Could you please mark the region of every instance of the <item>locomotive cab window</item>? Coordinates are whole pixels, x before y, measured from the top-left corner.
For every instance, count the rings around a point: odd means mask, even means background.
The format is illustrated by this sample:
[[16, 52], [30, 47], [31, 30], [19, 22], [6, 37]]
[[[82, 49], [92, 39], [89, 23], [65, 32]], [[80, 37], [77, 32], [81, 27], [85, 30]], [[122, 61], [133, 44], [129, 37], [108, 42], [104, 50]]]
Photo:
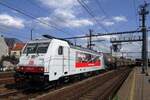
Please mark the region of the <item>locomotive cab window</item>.
[[62, 55], [63, 53], [63, 46], [59, 46], [58, 51], [58, 55]]

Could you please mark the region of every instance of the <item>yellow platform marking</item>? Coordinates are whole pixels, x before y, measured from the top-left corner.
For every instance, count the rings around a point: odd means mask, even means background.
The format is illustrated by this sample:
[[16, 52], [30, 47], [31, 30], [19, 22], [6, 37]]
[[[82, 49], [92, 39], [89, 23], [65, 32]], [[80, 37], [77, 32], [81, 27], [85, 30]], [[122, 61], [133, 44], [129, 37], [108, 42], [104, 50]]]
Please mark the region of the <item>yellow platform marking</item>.
[[129, 100], [134, 100], [134, 96], [135, 84], [136, 79], [135, 78], [135, 69], [133, 75], [131, 90], [130, 92], [130, 96]]

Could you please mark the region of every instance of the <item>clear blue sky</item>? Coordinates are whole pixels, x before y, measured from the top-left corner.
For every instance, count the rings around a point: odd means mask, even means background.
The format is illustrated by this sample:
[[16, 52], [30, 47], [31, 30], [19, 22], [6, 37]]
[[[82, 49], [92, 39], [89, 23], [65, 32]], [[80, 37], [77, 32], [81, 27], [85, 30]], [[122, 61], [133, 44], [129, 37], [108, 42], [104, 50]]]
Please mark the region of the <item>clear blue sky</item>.
[[[47, 34], [52, 35], [58, 37], [67, 37], [84, 35], [88, 33], [88, 29], [93, 29], [96, 34], [96, 32], [103, 33], [106, 31], [95, 22], [95, 20], [104, 27], [110, 32], [125, 31], [131, 30], [135, 30], [139, 27], [139, 23], [138, 8], [140, 4], [143, 4], [144, 0], [82, 0], [88, 7], [94, 16], [95, 17], [91, 17], [79, 3], [77, 0], [1, 0], [0, 2], [4, 3], [12, 7], [20, 10], [25, 12], [25, 13], [35, 17], [37, 19], [36, 20], [28, 17], [4, 6], [0, 5], [0, 30], [5, 36], [18, 38], [24, 41], [26, 41], [30, 39], [30, 31], [33, 27], [33, 34], [34, 38], [40, 37], [43, 34]], [[150, 13], [147, 17], [147, 25], [150, 26]], [[45, 25], [36, 21], [39, 20], [49, 25], [49, 26]], [[56, 26], [57, 30], [53, 28], [54, 27]], [[148, 7], [148, 10], [150, 10], [150, 7]], [[145, 1], [150, 2], [150, 0]], [[51, 27], [50, 28], [51, 24], [53, 27]]]

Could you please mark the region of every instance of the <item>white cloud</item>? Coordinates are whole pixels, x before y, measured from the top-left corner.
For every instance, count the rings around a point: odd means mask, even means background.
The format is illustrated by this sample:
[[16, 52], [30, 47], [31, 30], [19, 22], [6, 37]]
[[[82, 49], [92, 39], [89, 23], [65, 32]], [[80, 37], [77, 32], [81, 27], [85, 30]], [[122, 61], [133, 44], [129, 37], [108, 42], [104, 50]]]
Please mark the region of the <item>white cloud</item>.
[[[135, 42], [136, 43], [131, 43], [123, 44], [121, 50], [121, 52], [140, 52], [138, 53], [124, 53], [125, 58], [126, 57], [133, 58], [141, 58], [141, 52], [140, 54], [141, 50], [141, 45], [140, 44]], [[125, 57], [125, 55], [126, 55], [126, 56]]]
[[115, 22], [111, 21], [103, 21], [103, 23], [102, 21], [103, 25], [107, 26], [111, 26], [115, 24]]
[[106, 40], [110, 40], [112, 38], [118, 38], [118, 36], [114, 36], [116, 35], [112, 36], [102, 36], [101, 38], [105, 39]]
[[0, 25], [4, 25], [4, 26], [16, 28], [20, 29], [24, 27], [24, 20], [16, 17], [11, 16], [7, 14], [0, 14]]
[[56, 19], [54, 19], [50, 17], [39, 17], [41, 18], [36, 18], [39, 20], [45, 23], [46, 23], [46, 24], [39, 23], [40, 25], [46, 28], [50, 27], [46, 25], [47, 23], [48, 24], [52, 23], [58, 25], [56, 26], [65, 27], [82, 27], [90, 25], [93, 25], [93, 22], [87, 19], [71, 19], [65, 18], [61, 19], [64, 21], [60, 21]]
[[128, 43], [123, 45], [121, 50], [127, 52], [135, 51], [136, 52], [141, 52], [141, 45], [140, 45], [137, 43]]
[[62, 18], [74, 19], [76, 16], [75, 16], [73, 11], [72, 10], [64, 9], [55, 9], [52, 15], [54, 18], [56, 16]]
[[90, 20], [92, 20], [96, 23], [95, 21], [100, 21], [98, 22], [105, 26], [111, 26], [115, 24], [115, 22], [111, 19], [113, 18], [108, 19], [104, 16], [97, 16], [99, 17], [95, 17]]
[[113, 26], [119, 23], [120, 22], [126, 22], [127, 20], [125, 16], [115, 16], [108, 18], [104, 17], [106, 16], [100, 16], [102, 17], [98, 17], [94, 18], [97, 20], [103, 25], [108, 27], [109, 26]]
[[110, 44], [106, 43], [98, 43], [100, 44], [96, 45], [95, 49], [98, 51], [106, 53], [110, 53]]
[[127, 20], [128, 19], [124, 16], [117, 16], [113, 17], [113, 20], [117, 22], [126, 22]]
[[[78, 4], [77, 0], [39, 0], [43, 6], [48, 8], [52, 11], [51, 14], [45, 17], [39, 17], [38, 19], [42, 20], [43, 21], [48, 23], [49, 24], [54, 24], [60, 27], [76, 28], [81, 27], [92, 26], [96, 24], [96, 22], [91, 18], [92, 19], [86, 18], [79, 18], [79, 16], [81, 16], [82, 11], [79, 10], [81, 7], [79, 3]], [[105, 16], [100, 16], [102, 17], [96, 17], [93, 19], [97, 19], [102, 25], [107, 26], [112, 26], [120, 22], [126, 22], [127, 20], [128, 19], [124, 16], [115, 16], [108, 19], [105, 18]], [[47, 27], [46, 25], [42, 25], [42, 26]], [[86, 2], [84, 3], [88, 3], [90, 2]]]
[[[76, 14], [77, 14], [75, 10], [72, 8], [79, 6], [78, 2], [76, 1], [78, 0], [38, 0], [41, 2], [49, 8], [52, 9], [53, 12], [51, 13], [52, 14], [46, 17], [40, 17], [37, 19], [43, 20], [41, 21], [48, 22], [49, 24], [53, 23], [61, 27], [70, 27], [68, 28], [77, 27], [83, 27], [91, 25], [95, 25], [94, 24], [90, 19], [84, 18], [78, 18]], [[46, 25], [41, 25], [44, 26]]]
[[117, 35], [111, 36], [107, 35], [107, 36], [93, 37], [92, 40], [103, 40], [109, 42], [111, 38], [118, 38], [118, 36]]
[[[50, 18], [48, 17], [38, 17], [40, 18], [36, 18], [38, 19], [34, 21], [37, 23], [38, 23], [38, 25], [42, 27], [49, 28], [49, 24]], [[40, 23], [39, 21], [40, 19]], [[38, 21], [37, 22], [37, 20], [38, 20]]]
[[77, 1], [78, 0], [38, 0], [42, 2], [42, 4], [43, 4], [50, 8], [58, 8], [65, 9], [69, 9], [77, 5], [79, 5]]
[[64, 10], [60, 9], [56, 9], [53, 15], [54, 16], [58, 16], [60, 20], [61, 18], [62, 21], [59, 20], [59, 22], [57, 18], [55, 19], [54, 17], [53, 20], [54, 18], [56, 23], [62, 25], [60, 26], [71, 27], [80, 27], [84, 26], [93, 25], [94, 24], [91, 20], [87, 19], [84, 18], [80, 19], [76, 17], [73, 10], [69, 10], [63, 9]]
[[69, 26], [74, 27], [80, 27], [89, 25], [93, 25], [93, 22], [89, 21], [91, 20], [85, 19], [81, 19], [75, 20], [76, 19], [68, 21], [68, 23], [66, 23], [66, 26], [69, 27]]

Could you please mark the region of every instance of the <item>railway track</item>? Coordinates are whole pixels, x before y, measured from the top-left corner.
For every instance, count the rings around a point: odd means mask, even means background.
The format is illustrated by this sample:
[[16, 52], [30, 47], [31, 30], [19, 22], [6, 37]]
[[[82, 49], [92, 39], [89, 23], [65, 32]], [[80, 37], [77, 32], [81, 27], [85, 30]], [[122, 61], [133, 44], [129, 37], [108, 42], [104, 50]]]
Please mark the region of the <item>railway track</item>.
[[[56, 88], [52, 88], [47, 91], [34, 91], [31, 89], [25, 88], [27, 89], [22, 89], [18, 90], [13, 88], [12, 89], [4, 87], [6, 86], [0, 88], [0, 96], [1, 100], [22, 100], [32, 99], [33, 98], [39, 100], [67, 100], [65, 99], [72, 100], [83, 100], [88, 99], [93, 100], [99, 98], [105, 98], [102, 100], [108, 100], [104, 97], [110, 97], [114, 95], [110, 93], [110, 91], [114, 91], [113, 94], [117, 89], [118, 88], [114, 88], [116, 84], [120, 85], [127, 76], [130, 71], [129, 69], [123, 70], [123, 69], [121, 70], [111, 71], [95, 76], [78, 82], [65, 84]], [[103, 92], [104, 90], [105, 92], [105, 93]], [[121, 78], [122, 77], [124, 78]]]
[[[0, 100], [11, 100], [13, 99], [18, 100], [22, 99], [20, 100], [25, 100], [30, 98], [34, 98], [42, 94], [47, 93], [51, 91], [53, 91], [59, 89], [68, 85], [73, 84], [78, 81], [80, 80], [76, 80], [72, 82], [66, 83], [66, 82], [63, 84], [58, 85], [60, 86], [55, 87], [55, 85], [54, 85], [47, 87], [41, 91], [37, 90], [33, 90], [32, 88], [27, 88], [23, 89], [25, 88], [18, 90], [15, 85], [16, 84], [13, 84], [14, 83], [14, 79], [11, 80], [13, 80], [12, 84], [9, 84], [11, 83], [9, 79], [7, 78], [12, 78], [13, 74], [12, 73], [12, 77], [11, 75], [2, 74], [3, 78], [2, 76], [2, 80], [7, 80], [2, 83], [5, 83], [1, 85], [0, 86]], [[6, 81], [9, 81], [8, 84]], [[2, 82], [1, 80], [0, 82]]]
[[0, 72], [0, 78], [7, 77], [12, 77], [14, 73], [13, 71], [9, 72]]
[[127, 77], [131, 70], [132, 69], [122, 69], [120, 70], [113, 71], [103, 74], [104, 75], [99, 75], [83, 81], [61, 89], [59, 89], [55, 91], [51, 92], [47, 94], [45, 94], [36, 98], [38, 100], [71, 100], [111, 100], [113, 96], [118, 89]]
[[35, 96], [39, 95], [40, 92], [36, 92], [33, 90], [31, 89], [33, 88], [26, 87], [28, 88], [17, 89], [15, 86], [15, 84], [11, 84], [7, 85], [9, 86], [5, 85], [0, 88], [0, 100], [26, 100]]
[[0, 85], [5, 84], [10, 84], [14, 83], [14, 80], [13, 76], [14, 72], [0, 72]]
[[128, 72], [124, 72], [126, 73], [121, 73], [121, 75], [116, 76], [109, 80], [105, 82], [105, 83], [98, 87], [92, 90], [86, 94], [80, 97], [79, 96], [79, 100], [88, 100], [86, 99], [95, 100], [110, 100], [114, 97], [113, 96], [118, 89], [127, 77], [128, 76]]
[[28, 99], [30, 95], [23, 92], [27, 91], [27, 89], [18, 90], [14, 89], [9, 89], [3, 88], [2, 92], [1, 90], [0, 93], [1, 91], [0, 95], [0, 99], [3, 100], [27, 100]]

